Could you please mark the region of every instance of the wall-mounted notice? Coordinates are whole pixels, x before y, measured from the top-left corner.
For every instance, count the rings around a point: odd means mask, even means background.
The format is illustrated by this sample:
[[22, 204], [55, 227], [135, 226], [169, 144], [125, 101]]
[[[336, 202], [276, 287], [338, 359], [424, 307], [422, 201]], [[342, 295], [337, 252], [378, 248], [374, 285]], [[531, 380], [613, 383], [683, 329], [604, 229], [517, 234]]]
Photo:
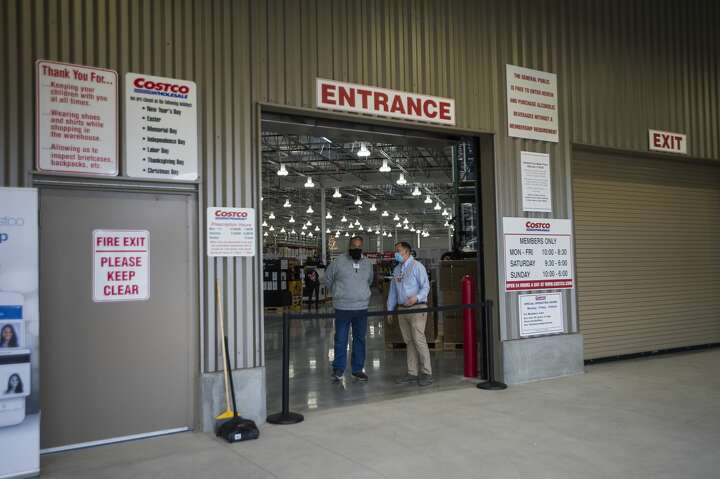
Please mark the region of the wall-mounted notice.
[[92, 239], [93, 243], [93, 302], [137, 301], [149, 299], [149, 283], [148, 279], [149, 263], [149, 232], [145, 230], [94, 230]]
[[207, 255], [213, 257], [256, 256], [256, 233], [255, 208], [207, 207]]
[[505, 291], [526, 291], [548, 289], [570, 289], [574, 287], [573, 271], [572, 222], [566, 219], [551, 219], [509, 218], [505, 217], [503, 224], [506, 284]]
[[508, 135], [512, 137], [553, 142], [559, 142], [558, 121], [557, 79], [555, 74], [521, 67], [513, 65], [506, 65], [508, 125]]
[[544, 153], [538, 153], [522, 151], [521, 156], [522, 203], [523, 205], [523, 211], [532, 212], [552, 212], [551, 180], [549, 155]]
[[192, 181], [198, 179], [197, 121], [196, 83], [189, 81], [132, 73], [126, 73], [125, 152], [126, 175], [133, 177]]
[[36, 65], [36, 163], [38, 170], [42, 171], [114, 176], [118, 174], [117, 105], [117, 72], [109, 70], [42, 60], [37, 60]]
[[550, 334], [560, 333], [564, 332], [563, 321], [563, 306], [561, 293], [550, 293], [552, 294], [532, 295], [519, 295], [519, 302], [520, 334], [523, 337]]

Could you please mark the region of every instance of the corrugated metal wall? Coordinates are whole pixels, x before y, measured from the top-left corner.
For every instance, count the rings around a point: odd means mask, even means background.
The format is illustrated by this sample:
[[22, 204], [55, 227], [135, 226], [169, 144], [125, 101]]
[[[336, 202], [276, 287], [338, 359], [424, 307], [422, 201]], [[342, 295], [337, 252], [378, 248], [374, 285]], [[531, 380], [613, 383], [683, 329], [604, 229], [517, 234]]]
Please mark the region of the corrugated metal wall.
[[[520, 215], [519, 150], [543, 151], [551, 153], [555, 217], [571, 217], [571, 142], [634, 150], [646, 150], [647, 127], [687, 132], [692, 156], [720, 159], [718, 70], [720, 5], [713, 1], [652, 0], [634, 1], [549, 0], [423, 1], [350, 0], [262, 1], [216, 0], [6, 0], [0, 3], [0, 185], [26, 185], [33, 162], [33, 61], [38, 58], [109, 67], [123, 73], [133, 71], [196, 80], [200, 89], [200, 128], [203, 169], [203, 204], [255, 206], [258, 188], [256, 142], [258, 101], [312, 108], [316, 76], [456, 98], [459, 128], [496, 132], [498, 217]], [[505, 63], [557, 72], [559, 85], [561, 141], [558, 145], [508, 139], [505, 127]], [[256, 293], [258, 264], [248, 260], [211, 260], [205, 267], [205, 298], [214, 298], [214, 278], [224, 281], [230, 333], [239, 368], [262, 364], [262, 322]], [[208, 371], [217, 368], [212, 301], [206, 301], [204, 362]], [[517, 338], [516, 294], [501, 299], [504, 338]], [[574, 293], [566, 293], [568, 330], [576, 329]]]

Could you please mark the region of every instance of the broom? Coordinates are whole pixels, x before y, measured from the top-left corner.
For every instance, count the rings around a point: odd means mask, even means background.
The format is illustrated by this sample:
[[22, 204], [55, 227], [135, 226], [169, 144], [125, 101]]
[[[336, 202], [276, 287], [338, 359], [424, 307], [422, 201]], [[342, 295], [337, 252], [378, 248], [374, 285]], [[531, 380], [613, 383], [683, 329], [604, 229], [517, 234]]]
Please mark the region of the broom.
[[235, 411], [231, 407], [229, 389], [229, 373], [227, 365], [228, 361], [225, 332], [224, 331], [224, 317], [221, 287], [216, 279], [216, 297], [218, 308], [218, 314], [221, 336], [223, 338], [222, 345], [223, 365], [226, 406], [226, 410], [214, 418], [220, 421], [230, 419], [235, 417]]

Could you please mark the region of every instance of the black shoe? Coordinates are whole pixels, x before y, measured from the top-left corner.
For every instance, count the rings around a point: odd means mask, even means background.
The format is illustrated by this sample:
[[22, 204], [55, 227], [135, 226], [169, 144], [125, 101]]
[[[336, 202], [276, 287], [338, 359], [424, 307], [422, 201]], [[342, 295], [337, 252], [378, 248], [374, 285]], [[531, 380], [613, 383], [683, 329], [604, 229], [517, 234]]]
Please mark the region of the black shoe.
[[356, 372], [352, 373], [352, 375], [356, 380], [364, 382], [368, 381], [368, 376], [365, 372], [361, 371], [360, 372]]
[[433, 383], [433, 379], [432, 375], [426, 374], [421, 374], [419, 377], [418, 381], [418, 385], [421, 387], [429, 386]]
[[416, 375], [412, 375], [408, 374], [408, 375], [398, 378], [393, 382], [398, 385], [402, 385], [406, 384], [417, 383], [418, 381], [418, 376]]
[[333, 372], [331, 378], [335, 381], [340, 381], [342, 380], [344, 375], [344, 371], [340, 369], [333, 369]]

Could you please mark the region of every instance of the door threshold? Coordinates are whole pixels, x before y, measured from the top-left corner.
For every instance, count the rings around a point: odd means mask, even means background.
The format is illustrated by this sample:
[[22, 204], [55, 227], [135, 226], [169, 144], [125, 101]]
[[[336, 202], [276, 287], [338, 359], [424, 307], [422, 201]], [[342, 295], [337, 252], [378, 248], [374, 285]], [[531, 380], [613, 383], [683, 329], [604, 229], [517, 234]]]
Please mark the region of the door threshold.
[[39, 450], [41, 455], [57, 453], [89, 448], [100, 446], [151, 438], [184, 432], [190, 431], [192, 429], [188, 427], [181, 427], [177, 428], [163, 430], [137, 434], [92, 441], [73, 444], [43, 449]]

